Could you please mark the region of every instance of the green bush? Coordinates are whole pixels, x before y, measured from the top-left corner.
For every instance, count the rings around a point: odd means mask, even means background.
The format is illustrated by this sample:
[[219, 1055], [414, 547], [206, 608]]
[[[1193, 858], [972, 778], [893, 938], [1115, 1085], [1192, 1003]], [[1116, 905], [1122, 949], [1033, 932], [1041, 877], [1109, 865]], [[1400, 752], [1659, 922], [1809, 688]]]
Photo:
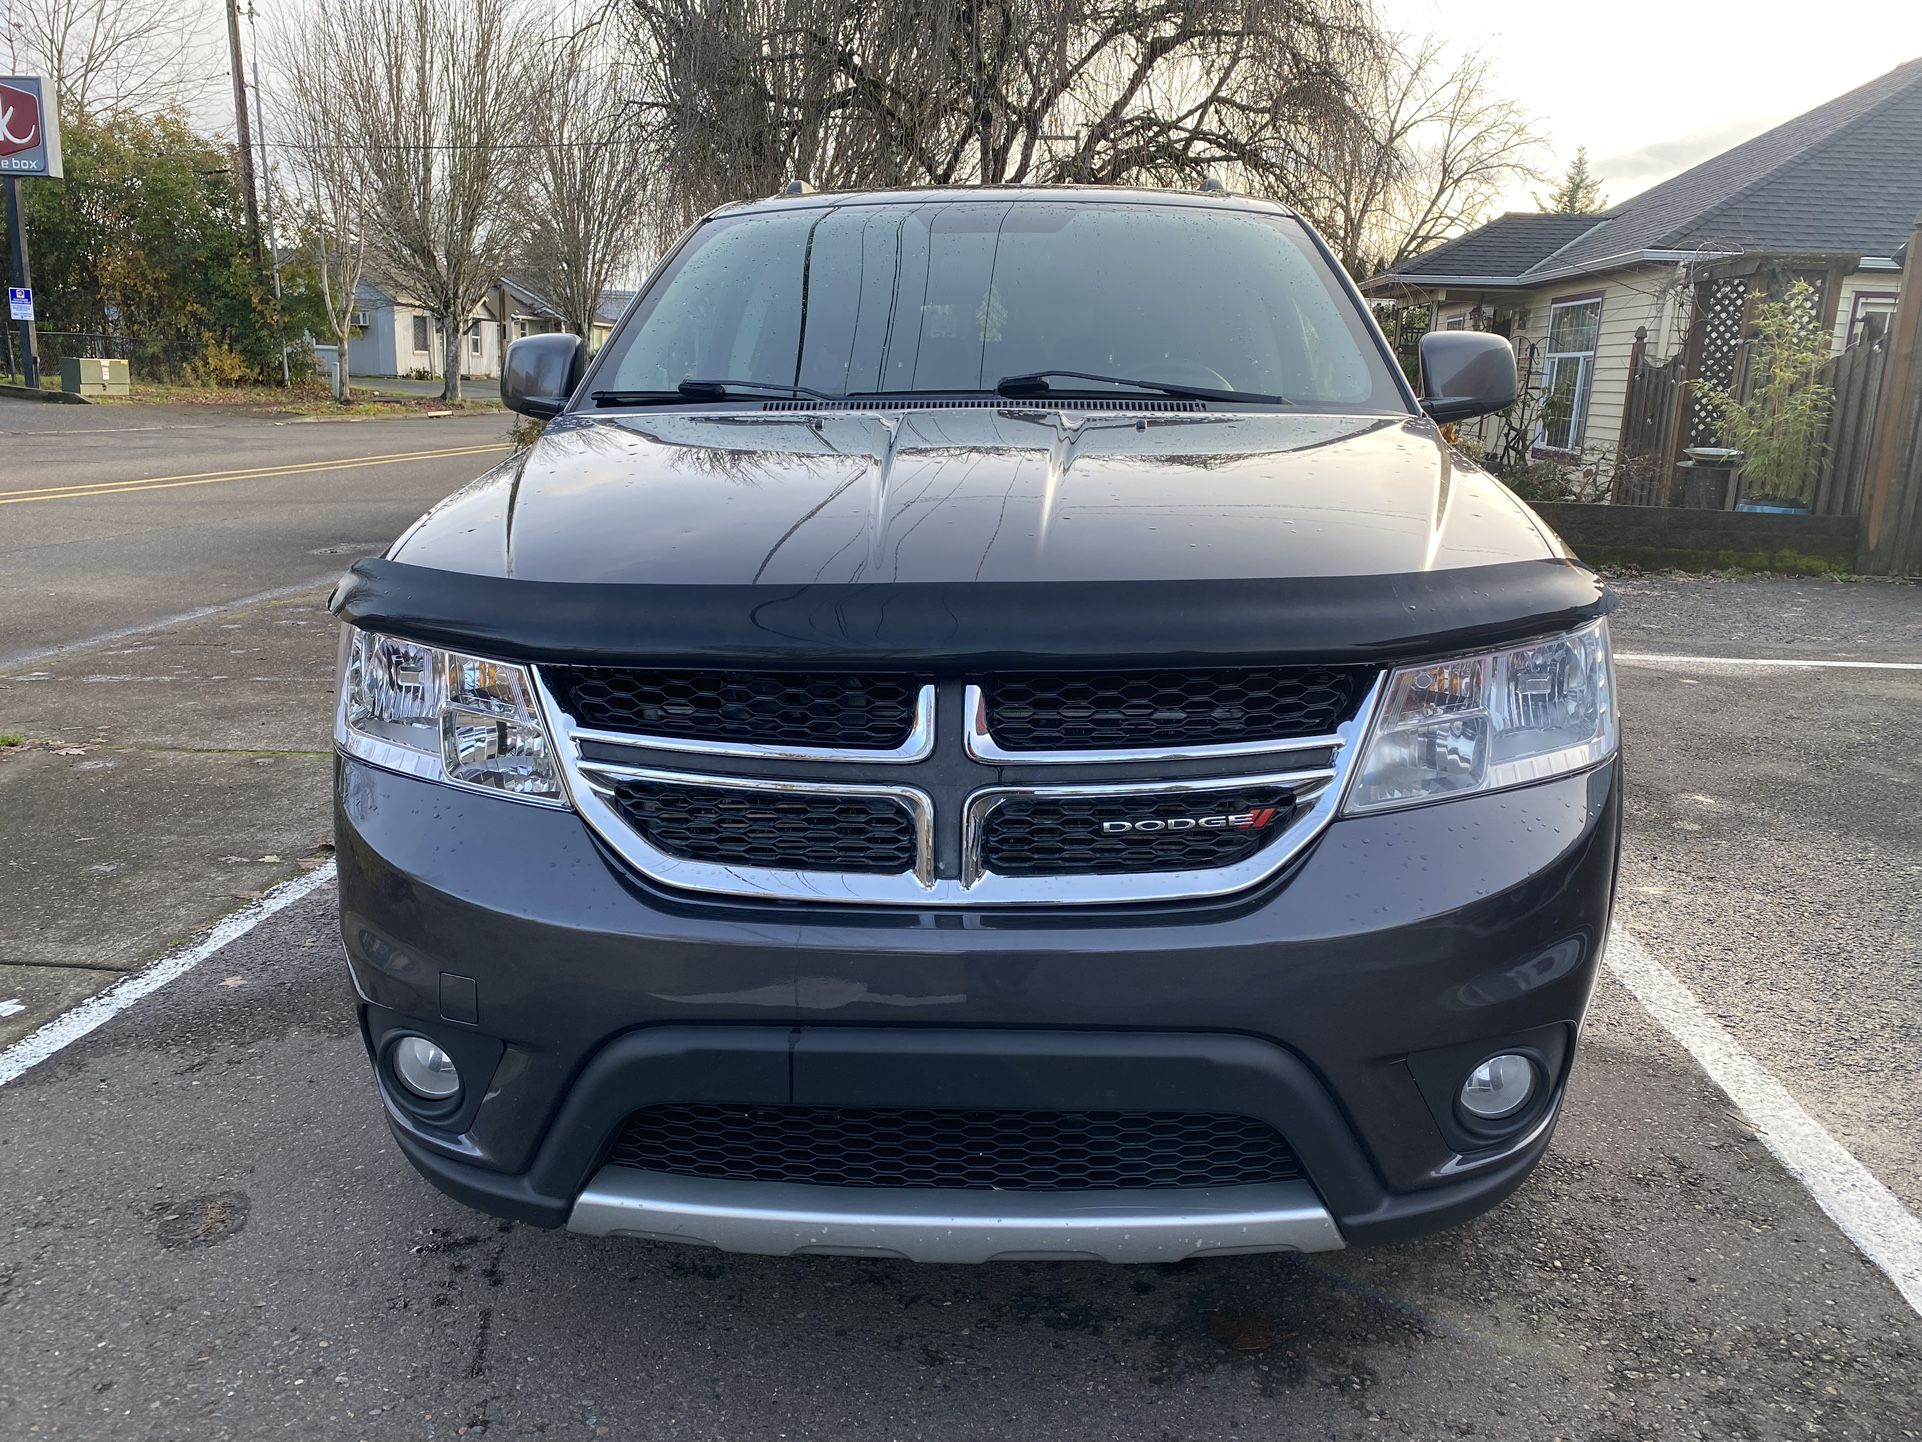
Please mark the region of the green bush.
[[135, 380], [200, 377], [216, 384], [279, 377], [281, 345], [289, 328], [257, 267], [235, 178], [236, 162], [230, 145], [198, 134], [177, 113], [89, 115], [78, 111], [62, 116], [66, 179], [25, 182], [40, 322], [52, 357], [74, 344], [63, 333], [112, 336], [133, 367]]

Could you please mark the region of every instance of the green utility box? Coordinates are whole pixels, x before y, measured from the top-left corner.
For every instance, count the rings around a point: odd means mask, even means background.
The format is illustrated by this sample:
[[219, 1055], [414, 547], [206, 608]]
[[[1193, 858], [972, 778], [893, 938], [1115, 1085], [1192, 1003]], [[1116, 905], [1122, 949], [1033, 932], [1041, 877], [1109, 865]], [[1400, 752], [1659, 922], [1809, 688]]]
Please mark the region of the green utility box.
[[123, 359], [87, 358], [62, 358], [62, 390], [69, 394], [87, 397], [127, 397], [130, 393], [129, 363]]

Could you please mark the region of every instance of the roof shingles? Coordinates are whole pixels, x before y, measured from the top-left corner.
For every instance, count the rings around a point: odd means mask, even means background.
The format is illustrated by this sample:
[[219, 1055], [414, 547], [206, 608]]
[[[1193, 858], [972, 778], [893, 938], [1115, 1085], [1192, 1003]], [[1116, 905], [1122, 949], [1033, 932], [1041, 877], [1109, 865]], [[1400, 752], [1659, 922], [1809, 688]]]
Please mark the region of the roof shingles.
[[[1648, 250], [1686, 250], [1848, 253], [1879, 257], [1891, 255], [1908, 234], [1922, 205], [1922, 63], [1921, 57], [1647, 190], [1599, 217], [1507, 215], [1401, 265], [1383, 280], [1445, 275], [1510, 281], [1590, 269]], [[1587, 222], [1560, 234], [1553, 224], [1520, 225], [1522, 221], [1565, 222]]]

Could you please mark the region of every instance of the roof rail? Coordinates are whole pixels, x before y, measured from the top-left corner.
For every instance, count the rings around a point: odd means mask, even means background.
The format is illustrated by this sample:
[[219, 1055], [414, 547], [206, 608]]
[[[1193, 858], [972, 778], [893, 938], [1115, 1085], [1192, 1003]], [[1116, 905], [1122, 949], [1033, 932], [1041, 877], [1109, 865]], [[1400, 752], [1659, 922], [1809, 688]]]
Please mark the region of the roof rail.
[[815, 193], [816, 189], [812, 184], [803, 179], [797, 178], [789, 180], [778, 194], [785, 196], [801, 196]]
[[1229, 194], [1228, 189], [1218, 176], [1209, 173], [1202, 181], [1198, 188], [1201, 193], [1208, 194]]

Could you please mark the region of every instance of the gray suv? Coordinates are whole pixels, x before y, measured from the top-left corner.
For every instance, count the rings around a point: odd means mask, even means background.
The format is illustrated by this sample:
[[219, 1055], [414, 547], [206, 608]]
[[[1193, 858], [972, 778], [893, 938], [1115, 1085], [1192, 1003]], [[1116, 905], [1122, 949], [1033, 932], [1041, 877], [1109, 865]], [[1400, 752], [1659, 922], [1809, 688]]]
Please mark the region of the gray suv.
[[476, 1208], [541, 1225], [766, 1253], [1170, 1261], [1201, 1253], [1326, 1249], [1411, 1235], [1485, 1211], [1520, 1184], [1548, 1147], [1610, 918], [1622, 801], [1606, 589], [1516, 497], [1453, 450], [1439, 427], [1513, 402], [1514, 352], [1497, 335], [1427, 335], [1419, 399], [1321, 239], [1285, 208], [1225, 194], [1063, 189], [817, 194], [800, 190], [707, 216], [659, 264], [598, 356], [567, 335], [515, 343], [501, 385], [511, 407], [549, 422], [539, 440], [443, 503], [342, 582], [337, 795], [342, 927], [374, 1075], [400, 1149], [433, 1184]]

